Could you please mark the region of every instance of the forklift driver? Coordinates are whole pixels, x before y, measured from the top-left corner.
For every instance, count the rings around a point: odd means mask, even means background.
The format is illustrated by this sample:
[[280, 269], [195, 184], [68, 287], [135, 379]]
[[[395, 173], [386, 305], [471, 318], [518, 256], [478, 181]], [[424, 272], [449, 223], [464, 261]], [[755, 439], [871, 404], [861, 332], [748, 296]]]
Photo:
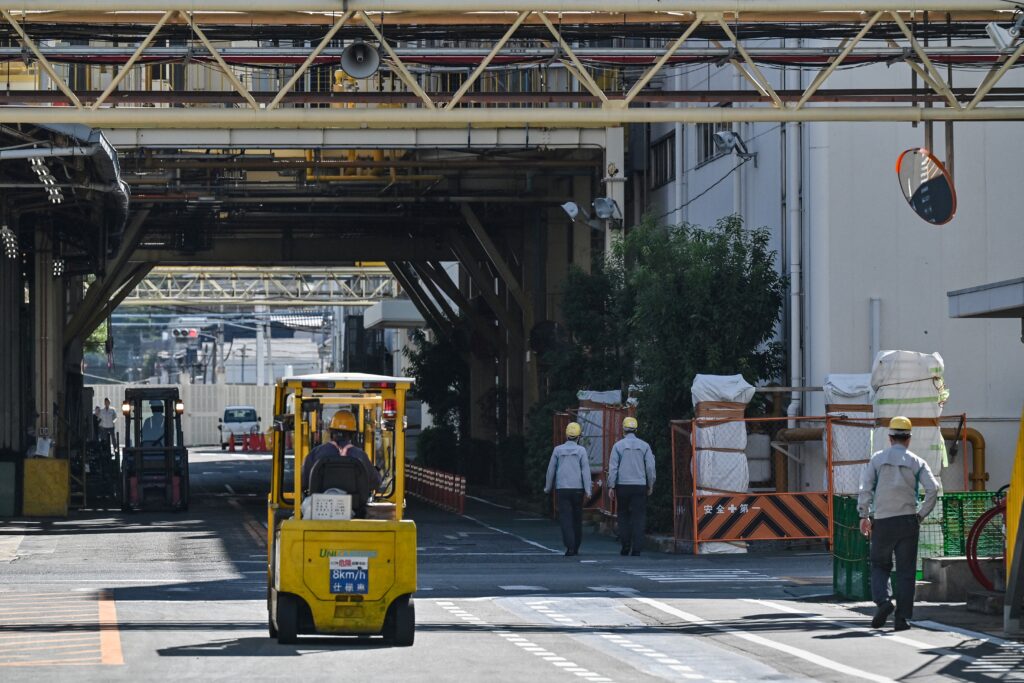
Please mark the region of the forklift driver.
[[[309, 494], [310, 478], [314, 467], [319, 460], [329, 456], [353, 457], [361, 463], [366, 471], [370, 491], [376, 491], [381, 483], [381, 477], [364, 451], [352, 443], [358, 435], [358, 428], [355, 415], [351, 412], [342, 410], [334, 414], [329, 427], [330, 436], [331, 440], [327, 443], [319, 445], [308, 454], [303, 462], [301, 474], [301, 486], [304, 494]], [[311, 493], [320, 493], [315, 490]]]
[[165, 425], [163, 412], [164, 406], [162, 401], [152, 401], [150, 404], [152, 415], [144, 420], [142, 427], [142, 433], [141, 442], [143, 446], [162, 446], [165, 432]]

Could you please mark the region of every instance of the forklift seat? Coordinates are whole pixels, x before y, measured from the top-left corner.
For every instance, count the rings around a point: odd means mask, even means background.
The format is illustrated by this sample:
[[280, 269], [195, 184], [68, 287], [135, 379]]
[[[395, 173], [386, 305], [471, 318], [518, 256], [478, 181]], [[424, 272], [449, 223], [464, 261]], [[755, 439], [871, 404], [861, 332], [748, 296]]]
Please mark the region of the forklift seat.
[[369, 486], [369, 479], [362, 463], [354, 458], [337, 455], [330, 455], [322, 458], [315, 464], [310, 474], [309, 493], [323, 493], [330, 489], [339, 489], [352, 496], [352, 512], [354, 518], [365, 518], [370, 493]]

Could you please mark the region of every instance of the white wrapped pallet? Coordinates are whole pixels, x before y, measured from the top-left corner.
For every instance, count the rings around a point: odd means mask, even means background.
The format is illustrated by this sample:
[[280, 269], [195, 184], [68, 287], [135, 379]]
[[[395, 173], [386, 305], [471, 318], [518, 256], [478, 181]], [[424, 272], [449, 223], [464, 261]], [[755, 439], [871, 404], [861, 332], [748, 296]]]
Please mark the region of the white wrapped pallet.
[[[944, 379], [944, 362], [939, 352], [929, 354], [901, 350], [881, 351], [875, 358], [871, 379], [872, 386], [875, 391], [874, 407], [876, 416], [883, 420], [899, 415], [910, 418], [913, 424], [910, 450], [926, 461], [941, 486], [941, 471], [947, 464], [947, 454], [939, 423], [943, 406], [949, 395]], [[943, 550], [941, 518], [942, 514], [941, 505], [937, 505], [923, 522], [918, 554], [920, 568], [922, 558], [941, 555]], [[888, 445], [888, 429], [884, 424], [875, 430], [876, 450]]]
[[[697, 452], [697, 495], [727, 495], [731, 493], [746, 493], [749, 489], [749, 466], [745, 451], [747, 444], [746, 424], [741, 421], [746, 405], [753, 397], [754, 387], [745, 381], [741, 375], [728, 376], [696, 375], [691, 389], [697, 417], [710, 417], [714, 421], [708, 426], [697, 425], [694, 436]], [[700, 553], [741, 553], [746, 551], [745, 543], [725, 543], [714, 542], [701, 544]]]
[[[831, 374], [826, 376], [823, 386], [828, 415], [835, 417], [842, 416], [849, 419], [849, 423], [836, 422], [832, 423], [832, 454], [833, 492], [842, 495], [857, 495], [859, 488], [859, 482], [865, 466], [872, 454], [873, 411], [871, 407], [871, 374], [858, 374]], [[828, 453], [828, 432], [823, 432], [823, 452]]]

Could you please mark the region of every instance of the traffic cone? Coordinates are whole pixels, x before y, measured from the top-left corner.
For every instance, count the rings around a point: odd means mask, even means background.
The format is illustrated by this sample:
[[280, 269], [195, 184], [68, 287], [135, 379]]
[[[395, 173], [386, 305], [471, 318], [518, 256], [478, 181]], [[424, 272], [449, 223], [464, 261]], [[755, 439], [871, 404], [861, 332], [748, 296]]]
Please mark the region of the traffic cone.
[[233, 433], [229, 434], [228, 448], [229, 452], [234, 453], [235, 451], [235, 438]]
[[250, 452], [250, 438], [249, 434], [243, 434], [242, 439], [242, 452]]
[[257, 450], [260, 452], [266, 452], [266, 442], [264, 434], [260, 433], [256, 435], [257, 443]]

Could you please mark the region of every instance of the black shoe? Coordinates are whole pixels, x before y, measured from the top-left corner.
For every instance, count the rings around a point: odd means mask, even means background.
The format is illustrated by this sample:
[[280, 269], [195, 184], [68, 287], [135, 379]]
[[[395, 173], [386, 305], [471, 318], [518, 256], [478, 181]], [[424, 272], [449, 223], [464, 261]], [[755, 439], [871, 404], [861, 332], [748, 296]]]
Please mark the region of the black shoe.
[[630, 553], [630, 548], [627, 546], [623, 546], [620, 551], [620, 555], [625, 556], [629, 555]]
[[630, 553], [631, 556], [637, 556], [641, 555], [641, 551], [639, 550], [632, 550]]
[[911, 627], [910, 623], [905, 619], [898, 617], [895, 620], [894, 631], [902, 631], [909, 630]]
[[574, 556], [578, 554], [577, 551], [567, 549], [564, 554], [566, 556]]
[[889, 616], [894, 610], [894, 606], [890, 601], [877, 608], [876, 612], [871, 621], [871, 627], [876, 629], [881, 628], [884, 626]]

